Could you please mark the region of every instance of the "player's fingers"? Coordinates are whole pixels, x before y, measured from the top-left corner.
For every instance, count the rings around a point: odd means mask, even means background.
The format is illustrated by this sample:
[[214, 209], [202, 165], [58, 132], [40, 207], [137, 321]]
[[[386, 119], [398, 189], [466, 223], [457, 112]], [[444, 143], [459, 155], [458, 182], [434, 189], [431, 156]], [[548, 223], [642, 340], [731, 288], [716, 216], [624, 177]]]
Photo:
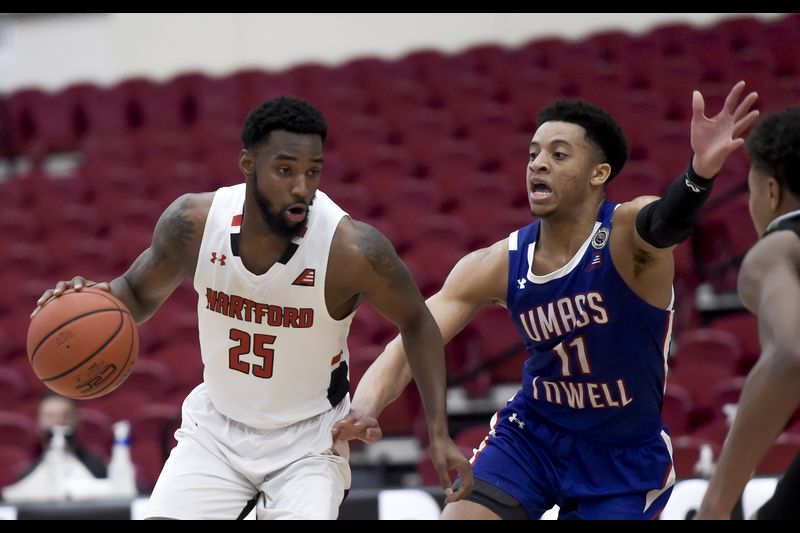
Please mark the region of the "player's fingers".
[[87, 282], [87, 286], [88, 286], [101, 290], [108, 292], [110, 292], [110, 284], [107, 282], [102, 282], [98, 283], [92, 282]]
[[367, 428], [362, 439], [365, 442], [370, 443], [374, 443], [378, 441], [382, 438], [382, 430], [378, 427], [371, 427]]
[[474, 487], [474, 477], [469, 462], [465, 461], [456, 467], [460, 475], [461, 483], [457, 491], [447, 498], [447, 503], [451, 503], [462, 499], [470, 493]]
[[47, 301], [50, 299], [53, 293], [53, 289], [48, 289], [48, 290], [44, 292], [42, 296], [37, 300], [37, 306], [40, 307]]
[[49, 289], [36, 301], [36, 306], [32, 313], [31, 312], [30, 318], [32, 318], [41, 311], [42, 307], [48, 302], [52, 299], [53, 289]]
[[693, 120], [699, 120], [705, 118], [704, 109], [705, 103], [702, 95], [699, 91], [695, 90], [692, 96], [692, 102]]
[[450, 477], [447, 464], [434, 461], [434, 466], [440, 481], [440, 485], [441, 485], [445, 492], [446, 497], [448, 502], [453, 493], [452, 482]]
[[730, 152], [731, 151], [732, 152], [737, 150], [742, 146], [745, 144], [745, 140], [743, 138], [739, 138], [733, 140], [730, 146], [731, 146]]
[[336, 423], [331, 430], [332, 434], [333, 440], [350, 440], [357, 437], [357, 432], [354, 426], [355, 417], [351, 415], [347, 415]]
[[61, 295], [64, 291], [70, 288], [71, 282], [59, 281], [53, 291], [52, 296], [57, 297]]
[[723, 109], [726, 113], [733, 114], [737, 106], [737, 102], [739, 101], [739, 97], [745, 86], [745, 81], [738, 81], [734, 86], [726, 98]]
[[732, 136], [734, 138], [740, 137], [752, 124], [756, 121], [760, 114], [758, 110], [753, 110], [746, 116], [740, 121], [735, 124], [734, 130]]
[[752, 106], [758, 98], [757, 92], [750, 92], [745, 98], [737, 107], [733, 114], [734, 120], [738, 121], [742, 119], [748, 112]]
[[80, 291], [83, 287], [87, 285], [87, 280], [80, 276], [75, 276], [71, 281], [72, 288], [76, 291]]

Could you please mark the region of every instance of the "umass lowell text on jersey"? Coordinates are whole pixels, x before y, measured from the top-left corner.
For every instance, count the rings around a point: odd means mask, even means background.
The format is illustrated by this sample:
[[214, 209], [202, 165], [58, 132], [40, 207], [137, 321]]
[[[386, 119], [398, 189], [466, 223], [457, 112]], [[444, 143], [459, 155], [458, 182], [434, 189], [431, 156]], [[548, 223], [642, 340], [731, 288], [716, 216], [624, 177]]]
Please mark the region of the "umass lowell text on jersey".
[[593, 232], [573, 258], [562, 268], [543, 276], [534, 275], [531, 271], [539, 225], [537, 221], [511, 234], [509, 241], [509, 279], [507, 299], [509, 312], [524, 340], [529, 357], [524, 365], [522, 393], [530, 407], [548, 421], [574, 434], [610, 443], [636, 442], [657, 435], [662, 429], [660, 410], [662, 404], [673, 311], [656, 308], [643, 300], [630, 289], [614, 267], [609, 246], [612, 229], [612, 218], [616, 204], [606, 202], [600, 210]]

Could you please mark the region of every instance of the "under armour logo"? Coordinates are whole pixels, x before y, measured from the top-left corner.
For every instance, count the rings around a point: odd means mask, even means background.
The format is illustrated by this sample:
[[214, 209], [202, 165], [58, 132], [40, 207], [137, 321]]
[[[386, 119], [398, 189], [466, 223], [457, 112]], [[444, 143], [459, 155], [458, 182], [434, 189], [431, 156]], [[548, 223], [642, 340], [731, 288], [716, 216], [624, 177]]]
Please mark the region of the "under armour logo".
[[226, 263], [226, 257], [224, 254], [219, 257], [217, 257], [217, 252], [212, 252], [210, 262], [215, 265], [218, 260], [220, 264], [223, 267]]
[[685, 182], [686, 186], [690, 188], [694, 193], [699, 193], [705, 189], [700, 187], [691, 181], [687, 178], [689, 177], [685, 178]]
[[512, 416], [508, 417], [508, 421], [517, 423], [520, 429], [524, 429], [524, 427], [525, 423], [517, 417], [517, 413], [513, 413]]
[[518, 285], [518, 289], [524, 289], [527, 281], [527, 279], [523, 278], [521, 278], [517, 280], [516, 281]]

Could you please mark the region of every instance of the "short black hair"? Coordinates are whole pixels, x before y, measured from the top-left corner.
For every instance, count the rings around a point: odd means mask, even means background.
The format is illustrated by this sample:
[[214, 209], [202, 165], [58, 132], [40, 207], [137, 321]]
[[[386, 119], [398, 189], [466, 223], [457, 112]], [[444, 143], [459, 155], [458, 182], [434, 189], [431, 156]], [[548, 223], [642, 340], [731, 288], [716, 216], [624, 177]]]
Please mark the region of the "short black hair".
[[611, 167], [609, 182], [620, 172], [628, 158], [628, 144], [620, 126], [611, 115], [594, 105], [580, 100], [558, 100], [538, 113], [537, 128], [547, 121], [559, 121], [577, 124], [585, 129], [587, 138], [599, 148], [606, 163]]
[[249, 113], [245, 121], [241, 137], [244, 147], [249, 150], [254, 150], [261, 142], [266, 142], [271, 132], [277, 130], [283, 130], [294, 133], [305, 134], [320, 134], [324, 145], [327, 135], [327, 123], [321, 112], [309, 102], [289, 97], [279, 97], [268, 101]]
[[793, 107], [777, 113], [772, 114], [764, 118], [747, 140], [746, 148], [752, 164], [758, 171], [768, 174], [785, 186], [796, 196], [800, 197], [800, 107]]

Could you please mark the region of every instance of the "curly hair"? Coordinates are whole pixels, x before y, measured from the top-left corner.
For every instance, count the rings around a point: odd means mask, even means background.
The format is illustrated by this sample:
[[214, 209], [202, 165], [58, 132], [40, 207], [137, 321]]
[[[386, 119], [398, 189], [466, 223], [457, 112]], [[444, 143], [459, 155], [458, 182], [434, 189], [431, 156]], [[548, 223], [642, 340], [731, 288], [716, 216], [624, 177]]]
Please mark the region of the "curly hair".
[[327, 123], [321, 112], [307, 101], [288, 97], [278, 97], [264, 103], [259, 107], [250, 112], [245, 121], [241, 136], [244, 147], [249, 150], [253, 150], [261, 143], [267, 141], [270, 133], [275, 130], [283, 130], [294, 133], [320, 135], [324, 145], [327, 135]]
[[610, 165], [611, 171], [608, 181], [609, 182], [620, 172], [628, 158], [628, 144], [620, 126], [611, 115], [599, 108], [587, 102], [579, 100], [558, 100], [538, 113], [537, 128], [547, 121], [559, 121], [577, 124], [585, 129], [587, 139], [598, 147], [602, 153], [603, 161]]
[[794, 107], [765, 117], [747, 140], [746, 148], [752, 164], [759, 172], [767, 174], [773, 177], [786, 187], [796, 196], [800, 197], [800, 107]]

